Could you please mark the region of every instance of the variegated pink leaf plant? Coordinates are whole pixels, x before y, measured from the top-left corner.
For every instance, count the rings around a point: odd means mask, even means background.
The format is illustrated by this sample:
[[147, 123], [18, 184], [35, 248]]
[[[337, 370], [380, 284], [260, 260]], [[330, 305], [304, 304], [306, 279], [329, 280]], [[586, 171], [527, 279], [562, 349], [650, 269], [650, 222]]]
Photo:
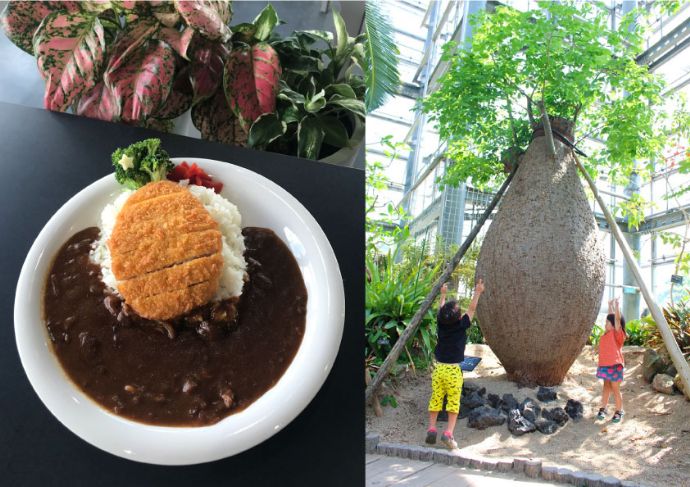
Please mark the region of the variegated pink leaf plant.
[[59, 111], [71, 110], [79, 115], [151, 127], [170, 126], [166, 121], [184, 114], [194, 104], [212, 97], [221, 83], [224, 64], [232, 47], [229, 41], [232, 32], [228, 24], [232, 16], [231, 1], [190, 1], [93, 0], [84, 2], [64, 1], [47, 2], [10, 1], [0, 16], [0, 25], [10, 40], [22, 49], [36, 57], [40, 72], [46, 83], [44, 104], [47, 109]]
[[[344, 145], [348, 138], [337, 117], [338, 111], [355, 104], [354, 93], [326, 72], [319, 59], [306, 59], [306, 63], [293, 55], [303, 47], [314, 53], [308, 46], [297, 46], [307, 37], [322, 36], [329, 44], [333, 35], [310, 30], [301, 37], [281, 39], [272, 32], [279, 22], [277, 14], [270, 4], [251, 22], [229, 27], [232, 16], [231, 0], [183, 0], [165, 1], [109, 0], [38, 2], [11, 0], [0, 16], [0, 27], [15, 45], [36, 57], [39, 70], [45, 81], [44, 107], [58, 111], [71, 111], [83, 116], [165, 130], [172, 126], [172, 120], [191, 109], [192, 121], [205, 139], [317, 157], [321, 140]], [[326, 88], [295, 96], [289, 87], [306, 76], [318, 77], [324, 71], [330, 83]], [[299, 143], [300, 150], [293, 142], [295, 135], [308, 133]], [[318, 113], [326, 105], [330, 115]]]
[[276, 107], [276, 96], [281, 73], [280, 63], [276, 52], [268, 43], [262, 42], [251, 46], [243, 43], [231, 52], [223, 73], [223, 88], [230, 107], [244, 129], [248, 131], [251, 126], [262, 114], [274, 112]]
[[70, 13], [59, 11], [50, 14], [42, 21], [33, 38], [35, 55], [37, 59], [39, 70], [46, 83], [44, 102], [45, 107], [51, 110], [64, 111], [79, 98], [80, 94], [93, 88], [98, 81], [98, 75], [104, 62], [106, 45], [104, 28], [97, 16], [84, 13]]

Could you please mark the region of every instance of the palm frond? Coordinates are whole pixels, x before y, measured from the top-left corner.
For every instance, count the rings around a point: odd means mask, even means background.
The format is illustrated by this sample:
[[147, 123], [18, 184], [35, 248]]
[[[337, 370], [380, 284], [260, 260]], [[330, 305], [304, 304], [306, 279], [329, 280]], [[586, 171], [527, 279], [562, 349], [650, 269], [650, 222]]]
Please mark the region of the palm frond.
[[382, 105], [390, 94], [396, 93], [400, 83], [400, 77], [398, 69], [398, 50], [393, 37], [393, 31], [389, 20], [382, 10], [379, 1], [368, 1], [365, 5], [365, 28], [367, 36], [366, 49], [366, 87], [365, 104], [367, 112], [369, 113]]

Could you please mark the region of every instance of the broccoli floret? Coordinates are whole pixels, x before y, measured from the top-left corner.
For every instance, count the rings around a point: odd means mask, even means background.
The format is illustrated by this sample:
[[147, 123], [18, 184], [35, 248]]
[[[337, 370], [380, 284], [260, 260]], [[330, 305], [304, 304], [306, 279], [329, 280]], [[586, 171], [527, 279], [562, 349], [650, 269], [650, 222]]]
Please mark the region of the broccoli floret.
[[112, 162], [115, 168], [115, 177], [119, 183], [130, 189], [137, 189], [150, 182], [164, 180], [169, 171], [173, 169], [174, 165], [170, 160], [168, 153], [160, 147], [160, 139], [153, 138], [137, 142], [125, 148], [119, 148], [112, 155]]

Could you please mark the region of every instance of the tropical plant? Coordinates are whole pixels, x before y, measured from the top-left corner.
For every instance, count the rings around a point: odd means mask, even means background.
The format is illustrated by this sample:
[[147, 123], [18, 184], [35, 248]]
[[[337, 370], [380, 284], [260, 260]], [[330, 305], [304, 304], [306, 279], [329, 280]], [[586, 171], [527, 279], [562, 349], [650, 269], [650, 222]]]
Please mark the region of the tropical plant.
[[364, 99], [366, 86], [360, 70], [365, 66], [364, 56], [366, 36], [362, 35], [353, 38], [348, 35], [344, 21], [338, 12], [333, 10], [336, 35], [323, 31], [296, 31], [291, 36], [271, 43], [279, 55], [286, 72], [279, 84], [277, 111], [259, 118], [249, 134], [253, 145], [284, 153], [290, 153], [309, 158], [324, 157], [343, 147], [349, 146], [358, 126], [363, 126], [365, 119]]
[[[368, 279], [365, 296], [365, 332], [367, 340], [365, 355], [376, 365], [380, 365], [420, 306], [441, 270], [441, 265], [433, 263], [428, 257], [418, 260], [406, 258], [396, 263], [393, 251], [386, 254], [377, 256], [370, 252], [365, 259]], [[426, 364], [431, 360], [436, 338], [434, 313], [429, 310], [416, 334], [406, 346], [406, 360], [413, 365], [413, 354], [420, 354]]]
[[663, 140], [653, 121], [660, 112], [662, 79], [635, 62], [643, 47], [641, 29], [634, 28], [637, 11], [625, 16], [616, 30], [608, 28], [608, 8], [596, 2], [579, 4], [541, 1], [538, 9], [523, 12], [507, 7], [498, 7], [494, 13], [480, 12], [472, 21], [475, 27], [470, 49], [465, 49], [452, 42], [444, 46], [443, 59], [450, 63], [450, 69], [440, 81], [440, 88], [424, 101], [424, 108], [438, 124], [441, 138], [449, 141], [452, 164], [445, 179], [452, 184], [471, 178], [478, 185], [503, 176], [502, 156], [511, 150], [521, 154], [527, 149], [534, 129], [540, 124], [542, 104], [549, 117], [565, 119], [575, 126], [577, 134], [598, 137], [605, 141], [604, 148], [586, 162], [591, 170], [603, 167], [627, 177], [643, 161], [651, 169], [656, 155], [663, 146]]
[[647, 320], [645, 318], [641, 319], [631, 320], [626, 322], [625, 329], [626, 336], [625, 345], [629, 345], [644, 346], [651, 332], [655, 326], [653, 320]]
[[[0, 25], [13, 43], [37, 58], [39, 70], [46, 83], [43, 105], [50, 110], [67, 111], [90, 117], [171, 131], [173, 119], [191, 109], [192, 120], [204, 139], [288, 153], [316, 159], [352, 143], [331, 117], [339, 120], [363, 116], [364, 78], [346, 69], [335, 78], [332, 71], [364, 58], [363, 37], [348, 38], [341, 16], [334, 11], [338, 46], [328, 46], [334, 55], [326, 66], [317, 51], [312, 52], [310, 68], [296, 67], [286, 48], [296, 36], [304, 40], [307, 34], [295, 33], [292, 38], [282, 39], [272, 32], [279, 22], [278, 15], [269, 3], [252, 22], [229, 26], [232, 15], [231, 1], [186, 0], [166, 1], [121, 1], [49, 2], [10, 1], [0, 17]], [[295, 108], [292, 112], [278, 103], [278, 92], [296, 80], [309, 77], [320, 81], [313, 87], [308, 80], [298, 93], [309, 94], [308, 106], [304, 113]], [[332, 33], [320, 32], [313, 36], [333, 40]], [[324, 127], [313, 127], [316, 111]], [[341, 84], [346, 83], [357, 88], [348, 90]], [[288, 112], [299, 118], [291, 121]], [[325, 139], [322, 153], [320, 139]]]
[[399, 225], [409, 218], [403, 207], [389, 202], [381, 203], [378, 198], [382, 192], [388, 189], [390, 181], [386, 174], [386, 169], [397, 157], [400, 151], [407, 149], [407, 145], [399, 142], [393, 142], [391, 134], [381, 138], [380, 143], [383, 147], [384, 156], [388, 158], [387, 162], [375, 160], [367, 154], [366, 163], [365, 208], [366, 240], [366, 250], [376, 253], [381, 248], [402, 248], [402, 243], [406, 242], [410, 236], [409, 228], [405, 225]]
[[366, 82], [367, 90], [365, 102], [368, 113], [378, 108], [385, 102], [389, 95], [396, 93], [400, 83], [400, 77], [398, 69], [398, 57], [399, 51], [395, 43], [392, 26], [382, 9], [381, 3], [372, 1], [365, 4], [365, 31], [367, 35], [366, 54], [367, 67], [366, 74]]
[[609, 11], [600, 3], [539, 2], [539, 9], [523, 12], [507, 7], [497, 7], [494, 13], [480, 12], [474, 19], [473, 36], [469, 47], [447, 44], [443, 57], [450, 67], [439, 81], [440, 88], [424, 101], [423, 106], [437, 124], [441, 138], [448, 141], [450, 164], [445, 181], [449, 185], [470, 179], [476, 185], [488, 185], [503, 179], [506, 160], [518, 170], [485, 237], [475, 274], [486, 282], [486, 291], [477, 311], [484, 336], [512, 378], [519, 381], [550, 385], [559, 384], [587, 339], [601, 303], [605, 273], [605, 257], [597, 239], [597, 228], [583, 190], [569, 143], [590, 134], [605, 142], [585, 163], [590, 173], [605, 167], [613, 178], [627, 178], [633, 170], [652, 169], [654, 158], [664, 146], [665, 135], [655, 120], [661, 112], [662, 79], [635, 61], [643, 48], [641, 30], [635, 27], [635, 15], [626, 15], [615, 31], [608, 26]]
[[[663, 309], [664, 315], [681, 351], [687, 360], [690, 360], [690, 301], [687, 295], [684, 300], [676, 301], [676, 303]], [[661, 351], [667, 350], [660, 332], [651, 317], [646, 317], [645, 320], [648, 332], [645, 340], [644, 345]]]
[[604, 329], [595, 323], [591, 331], [590, 335], [588, 339], [587, 344], [594, 346], [598, 346], [600, 340], [604, 333]]

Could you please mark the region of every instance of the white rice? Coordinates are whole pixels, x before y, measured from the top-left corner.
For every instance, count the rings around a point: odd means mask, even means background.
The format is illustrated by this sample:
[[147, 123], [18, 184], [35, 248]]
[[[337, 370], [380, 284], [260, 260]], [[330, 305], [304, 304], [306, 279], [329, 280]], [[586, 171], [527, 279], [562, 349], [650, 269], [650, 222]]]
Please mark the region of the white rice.
[[[189, 184], [188, 189], [203, 205], [217, 223], [222, 234], [222, 253], [224, 264], [220, 280], [220, 286], [213, 300], [221, 300], [241, 294], [246, 274], [246, 262], [244, 258], [245, 245], [241, 230], [241, 216], [236, 206], [209, 188]], [[100, 222], [100, 237], [95, 243], [90, 254], [91, 260], [101, 267], [104, 284], [119, 295], [117, 288], [118, 283], [112, 271], [112, 262], [110, 253], [107, 243], [115, 225], [117, 215], [129, 197], [134, 191], [125, 189], [114, 201], [102, 210]], [[186, 185], [184, 181], [179, 184]]]

